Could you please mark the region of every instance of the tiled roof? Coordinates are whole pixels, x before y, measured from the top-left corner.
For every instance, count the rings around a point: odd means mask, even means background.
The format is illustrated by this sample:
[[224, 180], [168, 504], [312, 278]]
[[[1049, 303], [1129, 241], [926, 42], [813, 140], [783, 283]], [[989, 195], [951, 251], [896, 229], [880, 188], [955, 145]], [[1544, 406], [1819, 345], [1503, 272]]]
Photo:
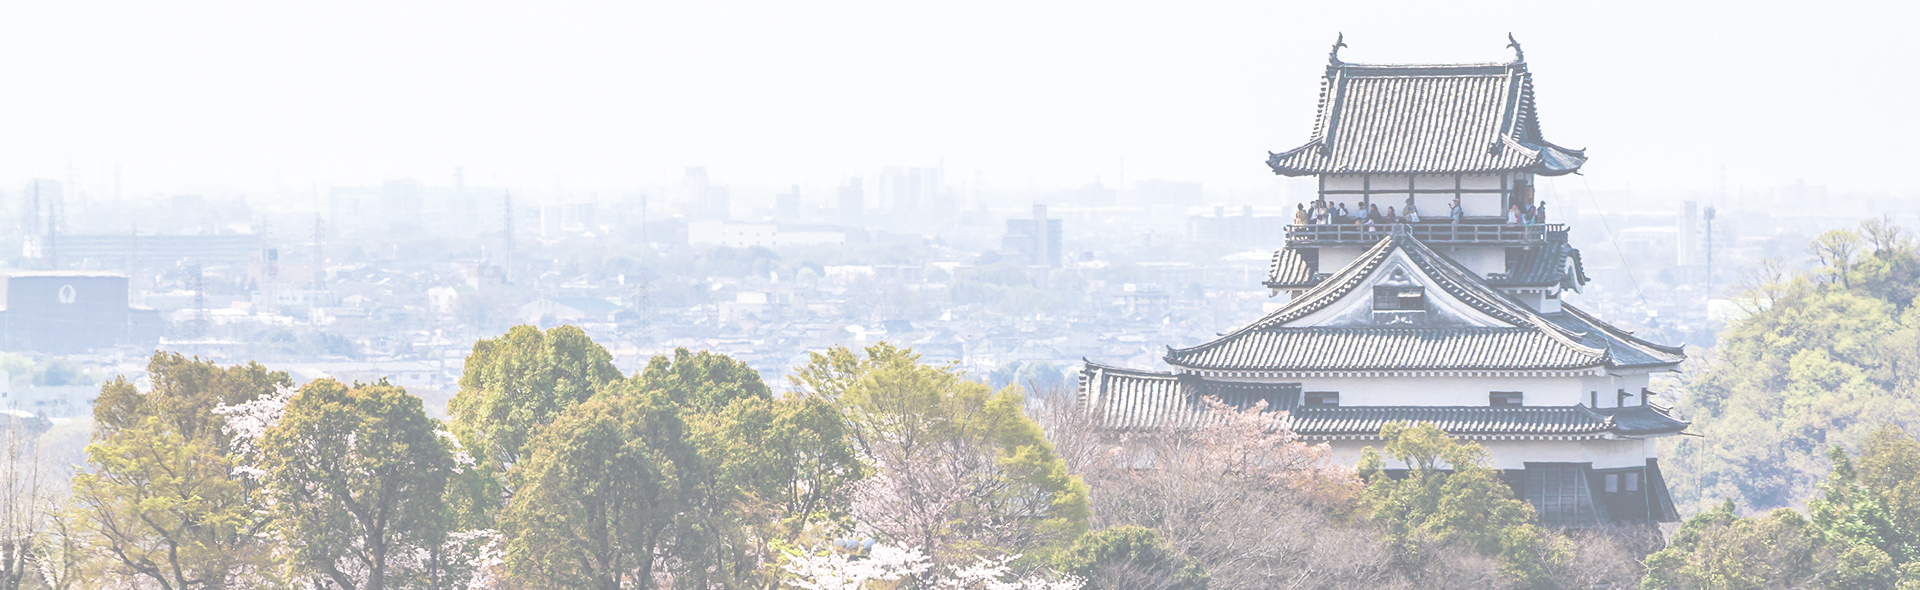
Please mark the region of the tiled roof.
[[[1558, 325], [1491, 287], [1474, 273], [1410, 236], [1396, 231], [1340, 270], [1265, 317], [1207, 343], [1185, 349], [1170, 349], [1165, 361], [1176, 366], [1199, 369], [1244, 370], [1341, 370], [1477, 368], [1492, 369], [1570, 369], [1605, 365], [1605, 349], [1582, 343], [1580, 333]], [[1335, 303], [1360, 286], [1394, 251], [1402, 251], [1445, 293], [1508, 325], [1504, 328], [1420, 327], [1398, 328], [1320, 328], [1288, 327], [1290, 323]]]
[[1197, 427], [1213, 422], [1201, 399], [1208, 396], [1216, 397], [1229, 406], [1241, 410], [1252, 408], [1264, 401], [1269, 412], [1290, 408], [1298, 403], [1299, 387], [1267, 384], [1247, 384], [1206, 381], [1192, 377], [1114, 367], [1088, 362], [1082, 376], [1080, 399], [1104, 425], [1117, 428]]
[[1668, 409], [1658, 406], [1636, 406], [1598, 410], [1580, 406], [1521, 407], [1461, 406], [1430, 407], [1410, 406], [1356, 406], [1325, 408], [1300, 408], [1298, 385], [1275, 383], [1226, 383], [1187, 376], [1111, 367], [1088, 362], [1082, 376], [1080, 403], [1106, 427], [1125, 429], [1192, 428], [1214, 422], [1202, 400], [1208, 396], [1218, 397], [1230, 407], [1246, 410], [1265, 400], [1268, 411], [1289, 413], [1286, 422], [1294, 432], [1308, 438], [1374, 436], [1387, 422], [1430, 423], [1455, 436], [1553, 435], [1566, 436], [1613, 434], [1628, 436], [1671, 434], [1683, 430], [1690, 423], [1672, 417]]
[[1619, 367], [1656, 367], [1677, 365], [1685, 360], [1684, 348], [1660, 345], [1637, 338], [1629, 332], [1602, 321], [1571, 305], [1563, 303], [1561, 313], [1549, 314], [1544, 317], [1568, 329], [1582, 333], [1581, 342], [1586, 345], [1604, 348], [1607, 352], [1612, 365]]
[[1249, 332], [1177, 353], [1177, 366], [1195, 369], [1260, 370], [1298, 370], [1481, 369], [1504, 370], [1533, 369], [1576, 369], [1603, 365], [1607, 360], [1599, 350], [1567, 345], [1538, 330], [1522, 328], [1449, 327], [1439, 328], [1315, 327], [1297, 328], [1278, 327]]
[[1265, 284], [1271, 287], [1305, 285], [1311, 282], [1313, 270], [1295, 248], [1281, 248], [1275, 252]]
[[1313, 133], [1307, 145], [1269, 156], [1268, 164], [1276, 173], [1290, 176], [1331, 173], [1433, 173], [1526, 171], [1544, 175], [1558, 175], [1576, 171], [1586, 160], [1583, 150], [1569, 150], [1543, 140], [1538, 122], [1531, 76], [1525, 63], [1442, 65], [1382, 65], [1352, 64], [1335, 61], [1326, 69]]
[[1578, 250], [1563, 242], [1550, 242], [1542, 247], [1527, 249], [1513, 272], [1488, 278], [1487, 283], [1498, 287], [1565, 285], [1577, 288], [1590, 280], [1584, 272], [1584, 266]]

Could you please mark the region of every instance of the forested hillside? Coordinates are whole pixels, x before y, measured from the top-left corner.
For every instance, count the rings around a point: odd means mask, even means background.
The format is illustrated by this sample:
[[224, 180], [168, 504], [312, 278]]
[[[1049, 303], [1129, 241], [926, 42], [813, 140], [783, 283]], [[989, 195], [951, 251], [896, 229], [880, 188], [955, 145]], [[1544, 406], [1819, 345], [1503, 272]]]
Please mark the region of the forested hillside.
[[1775, 260], [1763, 265], [1744, 283], [1736, 301], [1749, 315], [1726, 326], [1714, 351], [1698, 356], [1687, 372], [1680, 406], [1701, 437], [1670, 440], [1663, 455], [1674, 494], [1683, 514], [1703, 512], [1730, 498], [1742, 511], [1804, 505], [1829, 470], [1828, 447], [1856, 449], [1868, 435], [1887, 423], [1913, 431], [1920, 426], [1920, 314], [1914, 297], [1920, 293], [1920, 249], [1907, 231], [1882, 218], [1819, 236], [1807, 248], [1814, 265], [1796, 272]]

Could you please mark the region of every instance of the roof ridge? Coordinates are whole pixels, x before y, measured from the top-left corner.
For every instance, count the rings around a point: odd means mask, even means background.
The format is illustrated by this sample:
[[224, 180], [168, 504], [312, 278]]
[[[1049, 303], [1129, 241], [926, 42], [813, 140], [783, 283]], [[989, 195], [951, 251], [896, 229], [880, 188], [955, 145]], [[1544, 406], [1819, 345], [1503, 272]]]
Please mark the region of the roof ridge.
[[1396, 235], [1396, 239], [1404, 239], [1415, 246], [1407, 249], [1410, 254], [1420, 254], [1415, 262], [1439, 260], [1436, 270], [1444, 270], [1454, 276], [1436, 277], [1466, 288], [1477, 298], [1500, 304], [1503, 311], [1546, 333], [1563, 344], [1579, 350], [1589, 350], [1596, 355], [1605, 355], [1605, 349], [1597, 349], [1580, 343], [1573, 332], [1548, 320], [1504, 292], [1486, 285], [1482, 279], [1450, 258], [1428, 247], [1424, 243], [1410, 235]]
[[1090, 370], [1096, 370], [1105, 372], [1145, 377], [1155, 377], [1174, 378], [1178, 376], [1171, 372], [1164, 372], [1113, 365], [1096, 362], [1083, 357], [1082, 360], [1085, 366], [1083, 373]]
[[1619, 338], [1635, 344], [1643, 345], [1662, 352], [1685, 355], [1684, 345], [1678, 346], [1672, 346], [1659, 344], [1639, 338], [1630, 331], [1622, 329], [1598, 318], [1573, 305], [1563, 302], [1561, 306], [1564, 310], [1585, 322]]

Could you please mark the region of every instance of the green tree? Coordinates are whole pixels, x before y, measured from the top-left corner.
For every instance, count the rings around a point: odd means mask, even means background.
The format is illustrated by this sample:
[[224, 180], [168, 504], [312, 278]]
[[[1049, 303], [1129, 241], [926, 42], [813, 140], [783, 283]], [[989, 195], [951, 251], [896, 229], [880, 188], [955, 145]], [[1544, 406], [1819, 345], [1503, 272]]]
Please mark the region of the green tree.
[[1478, 444], [1453, 440], [1438, 428], [1428, 424], [1389, 423], [1381, 428], [1385, 459], [1391, 459], [1406, 470], [1399, 478], [1388, 473], [1382, 451], [1369, 447], [1363, 451], [1358, 470], [1366, 483], [1359, 501], [1363, 511], [1384, 528], [1386, 540], [1403, 567], [1419, 569], [1430, 549], [1457, 542], [1503, 562], [1502, 573], [1526, 588], [1547, 585], [1551, 570], [1572, 558], [1563, 541], [1551, 536], [1535, 524], [1533, 507], [1512, 497], [1512, 490], [1488, 464], [1487, 453]]
[[480, 467], [461, 483], [474, 506], [467, 507], [469, 519], [490, 520], [482, 515], [496, 508], [502, 494], [511, 494], [513, 487], [506, 477], [509, 470], [529, 453], [528, 444], [540, 428], [571, 406], [589, 398], [604, 385], [622, 378], [609, 353], [575, 326], [559, 326], [543, 332], [532, 326], [516, 326], [500, 337], [478, 340], [466, 362], [458, 393], [449, 402], [450, 429], [478, 462]]
[[106, 383], [95, 402], [93, 443], [88, 447], [89, 466], [72, 481], [76, 509], [105, 555], [134, 576], [169, 590], [258, 585], [267, 565], [268, 548], [259, 535], [271, 518], [254, 500], [252, 482], [234, 476], [231, 440], [214, 408], [250, 402], [291, 384], [287, 375], [253, 364], [225, 368], [172, 353], [157, 353], [149, 362], [152, 390], [143, 394], [122, 377]]
[[674, 546], [672, 535], [676, 517], [696, 502], [694, 486], [687, 473], [695, 470], [698, 457], [685, 439], [685, 426], [671, 400], [663, 392], [631, 389], [601, 396], [568, 409], [536, 438], [531, 457], [517, 468], [526, 484], [507, 506], [501, 528], [507, 540], [506, 564], [516, 579], [530, 588], [594, 588], [606, 590], [651, 586], [663, 549]]
[[1822, 563], [1833, 562], [1833, 556], [1825, 551], [1817, 527], [1792, 509], [1778, 509], [1762, 518], [1737, 517], [1733, 501], [1727, 500], [1712, 509], [1688, 519], [1673, 536], [1670, 545], [1646, 558], [1647, 573], [1641, 584], [1642, 590], [1727, 590], [1807, 587], [1819, 577]]
[[1913, 536], [1920, 528], [1920, 443], [1897, 426], [1889, 424], [1877, 430], [1862, 443], [1860, 455], [1854, 463], [1856, 480], [1875, 497], [1895, 526], [1907, 533], [1906, 544], [1913, 545], [1918, 541]]
[[1127, 525], [1089, 532], [1079, 539], [1055, 560], [1061, 572], [1088, 579], [1088, 590], [1204, 590], [1208, 584], [1208, 577], [1200, 565], [1163, 541], [1153, 530], [1139, 526]]
[[1912, 303], [1914, 292], [1920, 291], [1920, 250], [1896, 227], [1882, 220], [1865, 224], [1873, 249], [1869, 254], [1853, 231], [1827, 234], [1809, 248], [1822, 260], [1821, 268], [1796, 275], [1758, 278], [1740, 299], [1754, 302], [1749, 316], [1731, 323], [1721, 332], [1719, 345], [1687, 368], [1681, 407], [1704, 437], [1662, 441], [1668, 463], [1688, 467], [1672, 471], [1669, 482], [1683, 514], [1706, 509], [1718, 498], [1732, 498], [1740, 505], [1768, 508], [1793, 505], [1817, 495], [1826, 469], [1824, 450], [1831, 447], [1855, 448], [1884, 423], [1912, 428], [1920, 419], [1920, 337], [1920, 313]]
[[1086, 528], [1089, 492], [1079, 477], [1070, 475], [1037, 424], [1024, 413], [1024, 394], [1013, 386], [997, 392], [985, 385], [967, 380], [955, 368], [923, 365], [912, 351], [882, 343], [867, 348], [862, 356], [840, 346], [818, 354], [793, 377], [801, 390], [835, 402], [845, 415], [855, 447], [877, 474], [862, 482], [854, 506], [855, 521], [878, 532], [887, 542], [921, 548], [943, 564], [965, 564], [978, 557], [1014, 552], [1042, 561], [1070, 545]]
[[281, 539], [291, 554], [293, 573], [317, 586], [354, 590], [434, 586], [447, 529], [443, 497], [455, 461], [435, 422], [425, 415], [420, 399], [384, 382], [349, 387], [327, 378], [306, 384], [287, 404], [281, 418], [261, 439], [262, 456]]
[[637, 388], [664, 393], [676, 403], [688, 425], [688, 439], [700, 459], [697, 468], [689, 473], [699, 499], [683, 517], [679, 532], [681, 546], [703, 548], [701, 552], [681, 551], [679, 576], [695, 584], [744, 584], [763, 577], [765, 560], [774, 553], [770, 540], [797, 538], [812, 525], [845, 525], [851, 486], [865, 472], [848, 441], [842, 414], [823, 400], [792, 396], [775, 400], [753, 368], [724, 355], [678, 349], [672, 357], [655, 357], [634, 381]]
[[[1856, 561], [1877, 563], [1884, 562], [1889, 575], [1894, 566], [1912, 561], [1915, 554], [1912, 533], [1898, 526], [1891, 518], [1878, 496], [1859, 481], [1851, 460], [1843, 449], [1836, 447], [1829, 451], [1834, 470], [1821, 486], [1822, 496], [1808, 502], [1809, 517], [1827, 541], [1846, 548], [1846, 554], [1857, 554]], [[1868, 560], [1867, 555], [1876, 551], [1881, 557]]]
[[[851, 484], [865, 472], [849, 444], [839, 410], [822, 400], [794, 396], [775, 400], [752, 368], [724, 355], [680, 349], [670, 357], [655, 357], [638, 376], [606, 387], [597, 397], [568, 411], [533, 442], [533, 456], [517, 474], [527, 485], [509, 504], [504, 530], [509, 541], [509, 564], [517, 575], [536, 587], [613, 586], [669, 572], [680, 585], [746, 587], [766, 585], [772, 540], [795, 538], [811, 526], [844, 524]], [[671, 560], [660, 562], [652, 548], [670, 548]]]

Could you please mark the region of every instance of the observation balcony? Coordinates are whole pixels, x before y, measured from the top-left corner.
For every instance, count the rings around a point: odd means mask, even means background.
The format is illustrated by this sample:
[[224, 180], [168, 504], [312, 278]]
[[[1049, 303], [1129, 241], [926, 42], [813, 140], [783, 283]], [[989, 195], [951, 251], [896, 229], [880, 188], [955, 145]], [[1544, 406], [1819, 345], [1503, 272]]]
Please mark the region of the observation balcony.
[[1519, 224], [1462, 222], [1458, 224], [1440, 221], [1367, 226], [1348, 224], [1288, 225], [1286, 229], [1286, 244], [1290, 246], [1311, 247], [1338, 246], [1369, 246], [1393, 233], [1404, 233], [1431, 245], [1492, 245], [1515, 246], [1537, 245], [1552, 241], [1566, 241], [1566, 224]]

